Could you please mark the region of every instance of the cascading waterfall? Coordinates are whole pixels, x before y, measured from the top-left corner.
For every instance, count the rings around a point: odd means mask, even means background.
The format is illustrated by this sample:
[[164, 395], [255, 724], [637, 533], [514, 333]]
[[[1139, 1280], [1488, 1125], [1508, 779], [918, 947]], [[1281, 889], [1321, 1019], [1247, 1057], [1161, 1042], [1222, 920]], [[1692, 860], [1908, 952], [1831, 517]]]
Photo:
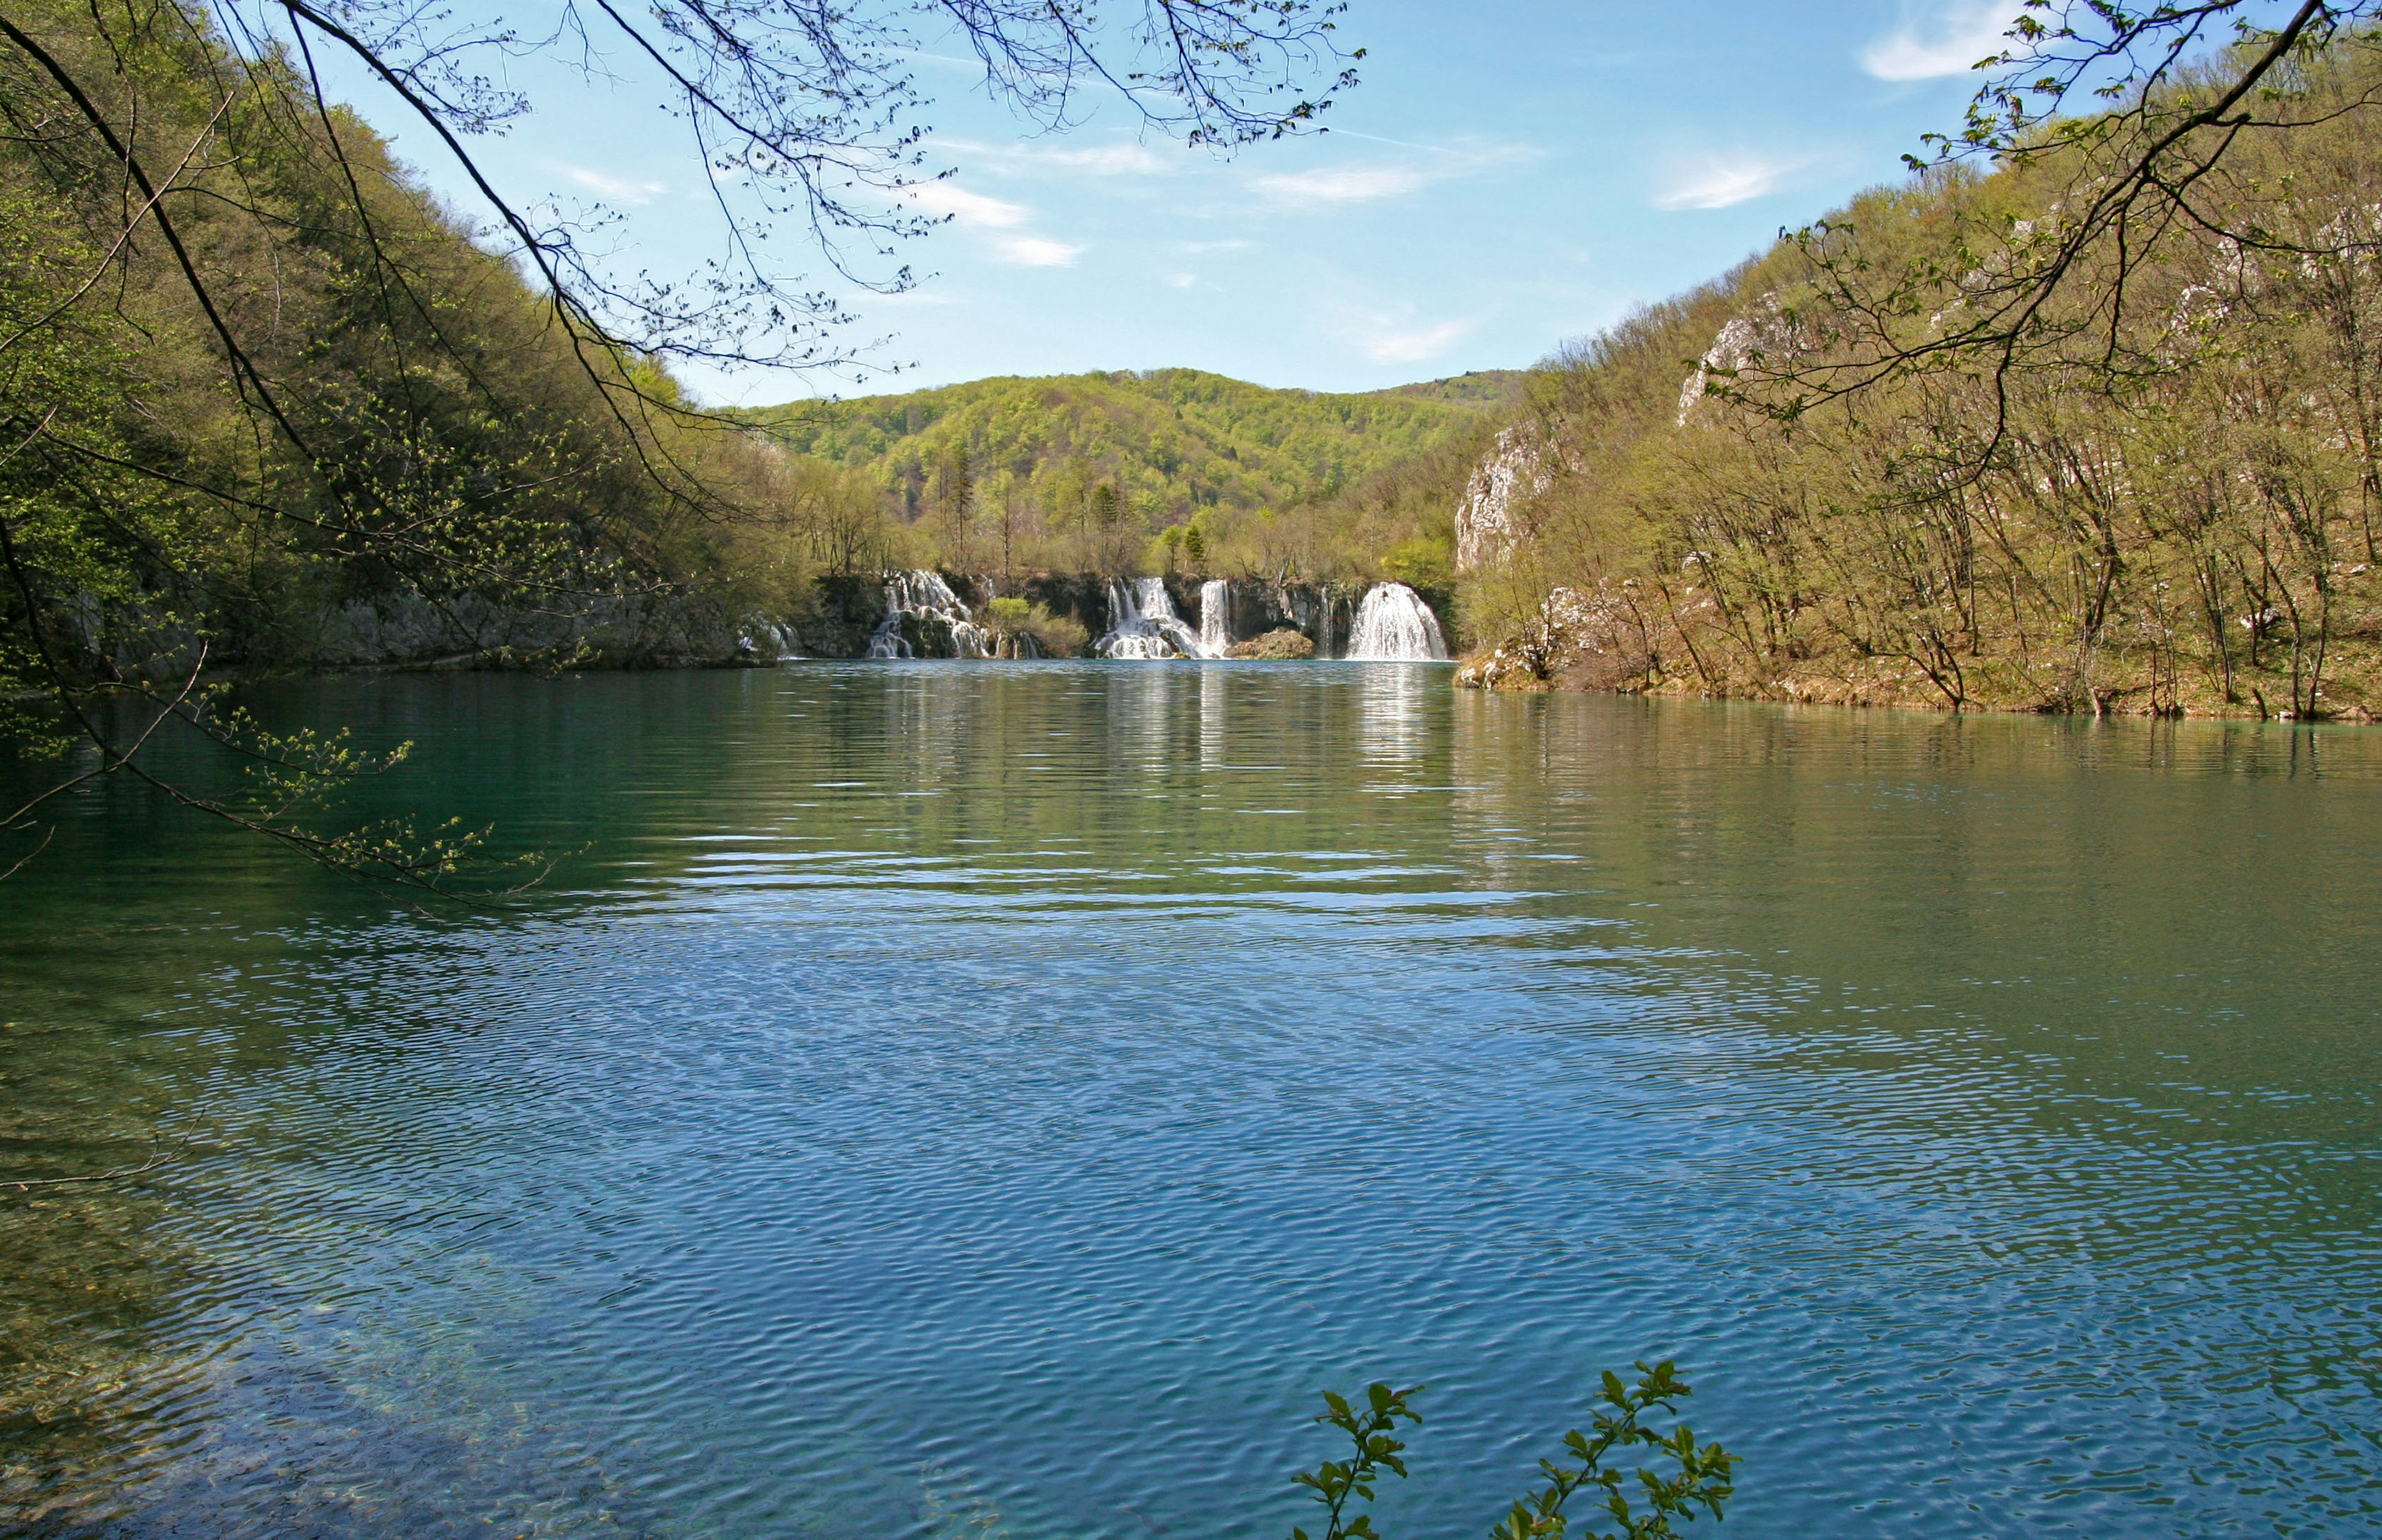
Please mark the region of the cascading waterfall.
[[1111, 581], [1108, 587], [1112, 629], [1095, 644], [1098, 654], [1109, 659], [1160, 660], [1179, 657], [1197, 659], [1219, 656], [1176, 615], [1161, 579], [1142, 578], [1129, 581]]
[[1223, 580], [1209, 580], [1201, 585], [1199, 639], [1208, 657], [1224, 656], [1232, 643], [1230, 617], [1231, 591], [1229, 582]]
[[989, 658], [991, 636], [987, 629], [973, 623], [970, 608], [961, 601], [939, 574], [923, 568], [885, 574], [886, 614], [870, 637], [866, 657], [873, 659], [906, 658], [915, 655], [903, 633], [903, 619], [910, 617], [948, 628], [952, 656], [967, 658]]
[[1445, 661], [1448, 655], [1441, 629], [1431, 610], [1413, 589], [1402, 583], [1383, 582], [1375, 584], [1365, 596], [1357, 611], [1351, 632], [1348, 659], [1361, 661]]

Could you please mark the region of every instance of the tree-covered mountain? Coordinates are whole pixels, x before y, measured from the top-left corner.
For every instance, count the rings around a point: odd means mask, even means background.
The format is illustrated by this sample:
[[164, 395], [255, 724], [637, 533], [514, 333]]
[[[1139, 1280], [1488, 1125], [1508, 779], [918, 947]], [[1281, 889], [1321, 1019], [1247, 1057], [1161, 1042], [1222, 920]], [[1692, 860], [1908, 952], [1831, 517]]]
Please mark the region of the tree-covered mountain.
[[876, 476], [909, 519], [929, 510], [944, 480], [962, 465], [980, 496], [1013, 491], [1048, 507], [1064, 521], [1105, 482], [1133, 506], [1173, 522], [1207, 508], [1282, 507], [1330, 498], [1388, 464], [1459, 434], [1499, 397], [1491, 387], [1463, 393], [1451, 381], [1358, 396], [1268, 388], [1187, 368], [1044, 377], [998, 377], [900, 395], [788, 405], [754, 413], [788, 449]]
[[1372, 568], [1391, 547], [1425, 536], [1443, 543], [1453, 502], [1443, 498], [1433, 527], [1362, 527], [1355, 506], [1383, 475], [1468, 445], [1516, 374], [1476, 375], [1369, 394], [1331, 394], [1264, 387], [1190, 369], [996, 378], [898, 395], [788, 405], [752, 413], [789, 452], [840, 467], [879, 486], [918, 558], [962, 569], [1071, 568], [1111, 571], [1173, 564], [1325, 576]]

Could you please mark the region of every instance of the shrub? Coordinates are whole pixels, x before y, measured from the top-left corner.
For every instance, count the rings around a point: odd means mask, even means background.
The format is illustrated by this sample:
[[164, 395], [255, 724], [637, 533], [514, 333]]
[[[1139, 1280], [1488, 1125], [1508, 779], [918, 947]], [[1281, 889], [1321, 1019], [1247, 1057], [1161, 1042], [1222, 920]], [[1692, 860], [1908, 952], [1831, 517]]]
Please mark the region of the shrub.
[[[1055, 615], [1041, 604], [1016, 597], [1000, 597], [989, 600], [985, 612], [986, 623], [1004, 640], [1029, 637], [1042, 657], [1072, 657], [1080, 655], [1090, 639], [1087, 628], [1071, 617]], [[1018, 649], [997, 647], [997, 652], [1013, 656]]]

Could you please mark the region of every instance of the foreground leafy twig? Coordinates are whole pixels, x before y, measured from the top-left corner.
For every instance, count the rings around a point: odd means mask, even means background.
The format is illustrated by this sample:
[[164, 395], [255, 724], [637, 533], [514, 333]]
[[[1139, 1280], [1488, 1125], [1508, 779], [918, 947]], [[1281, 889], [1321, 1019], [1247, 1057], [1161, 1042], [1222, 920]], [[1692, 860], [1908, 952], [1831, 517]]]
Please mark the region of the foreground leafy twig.
[[[1335, 1392], [1323, 1393], [1329, 1411], [1314, 1419], [1346, 1432], [1355, 1446], [1347, 1462], [1324, 1462], [1314, 1473], [1299, 1473], [1294, 1482], [1311, 1490], [1313, 1499], [1325, 1507], [1329, 1518], [1322, 1540], [1378, 1540], [1369, 1514], [1343, 1522], [1351, 1497], [1372, 1501], [1379, 1471], [1385, 1468], [1402, 1478], [1407, 1473], [1401, 1454], [1406, 1445], [1392, 1436], [1400, 1419], [1418, 1424], [1421, 1418], [1407, 1406], [1408, 1399], [1425, 1387], [1418, 1386], [1401, 1391], [1379, 1381], [1369, 1387], [1361, 1410]], [[1309, 1540], [1305, 1531], [1295, 1527], [1292, 1540]]]
[[[1675, 1401], [1692, 1393], [1668, 1360], [1652, 1366], [1636, 1363], [1642, 1377], [1631, 1387], [1610, 1370], [1602, 1375], [1602, 1399], [1607, 1408], [1595, 1413], [1592, 1437], [1575, 1429], [1565, 1436], [1564, 1448], [1578, 1464], [1568, 1467], [1550, 1459], [1539, 1462], [1547, 1485], [1516, 1503], [1504, 1522], [1492, 1532], [1492, 1540], [1562, 1540], [1568, 1533], [1565, 1504], [1590, 1486], [1600, 1490], [1603, 1508], [1620, 1526], [1616, 1531], [1587, 1530], [1599, 1540], [1662, 1540], [1676, 1534], [1671, 1520], [1692, 1521], [1700, 1508], [1720, 1520], [1724, 1502], [1735, 1495], [1730, 1473], [1739, 1460], [1715, 1442], [1699, 1446], [1693, 1432], [1683, 1424], [1666, 1436], [1641, 1424], [1640, 1418], [1652, 1409], [1675, 1413]], [[1671, 1457], [1679, 1466], [1676, 1476], [1641, 1467], [1636, 1473], [1650, 1510], [1641, 1518], [1632, 1508], [1622, 1472], [1602, 1467], [1608, 1454], [1639, 1446]]]
[[[1516, 1501], [1490, 1540], [1567, 1540], [1573, 1518], [1564, 1511], [1571, 1498], [1590, 1489], [1618, 1529], [1582, 1527], [1580, 1540], [1674, 1540], [1674, 1521], [1691, 1522], [1702, 1511], [1717, 1522], [1734, 1493], [1732, 1472], [1740, 1460], [1715, 1442], [1701, 1444], [1684, 1424], [1665, 1435], [1643, 1424], [1649, 1412], [1676, 1412], [1676, 1402], [1693, 1393], [1668, 1360], [1651, 1365], [1637, 1363], [1640, 1377], [1633, 1386], [1605, 1371], [1591, 1435], [1576, 1429], [1565, 1435], [1564, 1448], [1573, 1463], [1541, 1460], [1544, 1485]], [[1327, 1528], [1320, 1540], [1381, 1540], [1368, 1513], [1346, 1517], [1352, 1499], [1373, 1500], [1380, 1471], [1406, 1477], [1403, 1442], [1394, 1436], [1398, 1422], [1420, 1423], [1408, 1401], [1424, 1387], [1398, 1390], [1378, 1382], [1369, 1387], [1362, 1405], [1326, 1391], [1327, 1412], [1315, 1419], [1344, 1433], [1353, 1444], [1351, 1458], [1293, 1477], [1328, 1513]], [[1608, 1456], [1636, 1448], [1653, 1451], [1676, 1465], [1676, 1473], [1643, 1466], [1634, 1473], [1645, 1509], [1633, 1506], [1625, 1472], [1604, 1468]], [[1292, 1540], [1310, 1540], [1304, 1529], [1294, 1529]]]

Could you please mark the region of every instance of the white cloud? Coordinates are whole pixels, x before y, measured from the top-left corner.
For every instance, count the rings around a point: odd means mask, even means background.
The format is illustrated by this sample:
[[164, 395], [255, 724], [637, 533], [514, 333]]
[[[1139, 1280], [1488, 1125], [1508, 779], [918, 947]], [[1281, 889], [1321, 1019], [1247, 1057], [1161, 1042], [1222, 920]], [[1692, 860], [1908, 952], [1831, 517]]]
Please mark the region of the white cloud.
[[902, 196], [927, 214], [951, 215], [955, 223], [964, 226], [992, 228], [1013, 228], [1027, 223], [1033, 212], [1025, 205], [974, 192], [946, 179], [918, 183], [903, 189]]
[[1526, 145], [1507, 144], [1453, 149], [1421, 148], [1427, 159], [1346, 165], [1258, 177], [1252, 184], [1259, 191], [1281, 202], [1313, 208], [1353, 204], [1407, 195], [1437, 183], [1534, 158], [1538, 152]]
[[1196, 275], [1185, 273], [1179, 273], [1169, 275], [1166, 280], [1171, 286], [1180, 288], [1187, 289], [1196, 286], [1198, 280]]
[[1709, 156], [1675, 166], [1653, 199], [1654, 207], [1665, 210], [1711, 210], [1729, 207], [1775, 191], [1800, 163], [1749, 155], [1734, 157]]
[[1001, 238], [993, 243], [993, 250], [1005, 260], [1020, 265], [1050, 267], [1073, 265], [1076, 258], [1085, 250], [1082, 246], [1037, 236], [1013, 236]]
[[1173, 168], [1147, 147], [1137, 143], [1119, 143], [1110, 145], [1042, 152], [1036, 158], [1051, 165], [1099, 175], [1160, 175]]
[[1269, 175], [1258, 177], [1255, 184], [1259, 190], [1284, 201], [1311, 203], [1350, 203], [1402, 195], [1417, 191], [1438, 178], [1430, 171], [1415, 165], [1382, 165], [1331, 167], [1295, 173]]
[[611, 202], [643, 205], [667, 190], [666, 185], [657, 182], [626, 180], [595, 170], [564, 164], [557, 167], [570, 179]]
[[1896, 31], [1873, 43], [1862, 55], [1862, 66], [1873, 77], [1891, 81], [1910, 81], [1967, 73], [1981, 60], [2001, 54], [2009, 44], [2005, 35], [2020, 10], [2012, 0], [1950, 0], [1934, 7], [1922, 20], [1908, 19]]
[[957, 139], [935, 141], [937, 151], [949, 150], [970, 165], [1005, 172], [1033, 174], [1055, 171], [1102, 176], [1152, 176], [1172, 173], [1179, 163], [1169, 161], [1142, 143], [1128, 141], [1060, 148], [1038, 142], [1003, 144]]
[[1443, 355], [1473, 328], [1470, 322], [1449, 322], [1429, 326], [1379, 331], [1364, 344], [1365, 356], [1378, 362], [1417, 362]]
[[902, 189], [901, 197], [925, 213], [950, 216], [953, 223], [967, 229], [1017, 232], [991, 237], [988, 248], [997, 259], [1017, 265], [1050, 267], [1072, 265], [1085, 247], [1026, 232], [1022, 227], [1031, 224], [1036, 212], [1026, 205], [971, 191], [946, 178], [912, 185]]

